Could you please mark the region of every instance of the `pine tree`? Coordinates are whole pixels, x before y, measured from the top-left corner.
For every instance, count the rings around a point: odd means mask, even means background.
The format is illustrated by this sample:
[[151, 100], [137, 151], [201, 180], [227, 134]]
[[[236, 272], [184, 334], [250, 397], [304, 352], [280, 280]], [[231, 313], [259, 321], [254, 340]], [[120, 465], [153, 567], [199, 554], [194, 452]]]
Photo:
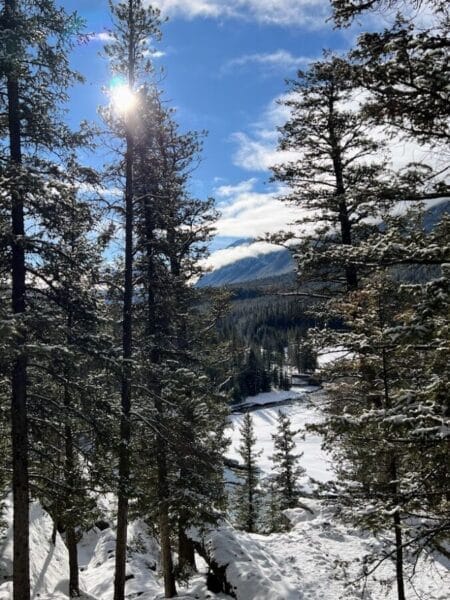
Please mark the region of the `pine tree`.
[[261, 501], [261, 492], [259, 488], [259, 471], [257, 465], [257, 459], [262, 453], [262, 451], [255, 451], [256, 437], [254, 431], [253, 419], [249, 413], [245, 413], [242, 424], [240, 428], [241, 442], [238, 451], [242, 459], [244, 468], [244, 481], [240, 486], [236, 495], [236, 504], [237, 522], [239, 526], [249, 533], [253, 533], [257, 531]]
[[[175, 572], [172, 556], [172, 537], [178, 536], [180, 573], [194, 566], [193, 549], [185, 534], [187, 527], [217, 520], [222, 497], [222, 453], [224, 446], [225, 406], [224, 397], [218, 390], [211, 357], [211, 344], [207, 342], [212, 326], [204, 306], [200, 312], [198, 293], [189, 283], [200, 274], [199, 259], [205, 255], [216, 215], [211, 201], [202, 201], [191, 198], [186, 191], [192, 163], [200, 150], [199, 136], [193, 133], [180, 134], [170, 109], [164, 108], [158, 89], [149, 87], [141, 91], [140, 100], [141, 108], [136, 150], [136, 182], [139, 200], [136, 204], [137, 240], [137, 271], [140, 275], [138, 289], [143, 326], [139, 338], [144, 368], [140, 369], [145, 387], [151, 392], [139, 398], [141, 415], [151, 410], [156, 434], [155, 446], [147, 457], [156, 467], [156, 474], [143, 491], [144, 511], [157, 514], [163, 558], [163, 569], [166, 585], [166, 595], [175, 593]], [[156, 511], [151, 510], [152, 503], [156, 504]]]
[[[325, 446], [331, 453], [337, 466], [337, 482], [330, 486], [343, 516], [363, 527], [379, 531], [391, 529], [394, 547], [386, 552], [386, 557], [395, 557], [399, 600], [405, 598], [404, 579], [404, 547], [417, 551], [440, 540], [448, 525], [448, 451], [444, 438], [438, 433], [448, 420], [445, 404], [440, 394], [446, 374], [431, 373], [424, 365], [436, 359], [435, 346], [418, 342], [424, 333], [411, 312], [411, 288], [400, 285], [381, 269], [361, 289], [335, 305], [351, 326], [351, 330], [322, 334], [334, 345], [341, 343], [349, 352], [349, 357], [330, 366], [329, 378], [332, 382], [328, 387], [329, 401], [327, 421], [318, 427], [324, 436]], [[428, 312], [426, 337], [441, 322], [440, 312], [449, 304], [442, 294], [432, 313]], [[429, 283], [430, 289], [442, 288], [443, 280], [438, 283]], [[373, 569], [379, 565], [380, 557], [374, 557]], [[414, 519], [421, 514], [420, 526]], [[448, 353], [446, 342], [441, 348]], [[434, 475], [440, 472], [439, 483]]]
[[[421, 19], [421, 13], [409, 10], [406, 4], [397, 0], [373, 0], [366, 2], [347, 0], [332, 0], [335, 21], [338, 26], [345, 27], [362, 14], [369, 12], [381, 12], [387, 6], [396, 8], [395, 19], [382, 30], [361, 34], [352, 53], [358, 66], [357, 73], [358, 83], [370, 92], [366, 107], [367, 114], [377, 124], [386, 124], [419, 141], [443, 147], [448, 143], [448, 126], [449, 108], [448, 87], [449, 69], [448, 62], [449, 12], [448, 3], [442, 0], [431, 0], [425, 4], [428, 14], [427, 19]], [[444, 185], [440, 190], [428, 190], [429, 196], [448, 196], [448, 187]]]
[[272, 438], [274, 443], [274, 453], [271, 458], [273, 463], [273, 476], [274, 488], [273, 492], [277, 497], [280, 510], [289, 508], [293, 508], [297, 505], [298, 495], [298, 489], [297, 485], [299, 476], [304, 473], [304, 469], [298, 466], [298, 461], [302, 454], [294, 454], [296, 446], [294, 438], [298, 432], [292, 430], [292, 425], [290, 419], [282, 411], [278, 411], [278, 417], [277, 430], [276, 434], [272, 434]]
[[300, 283], [313, 285], [311, 292], [317, 290], [318, 282], [324, 281], [325, 289], [356, 289], [358, 281], [357, 267], [350, 263], [343, 265], [333, 257], [334, 248], [341, 246], [351, 247], [366, 236], [369, 229], [367, 217], [376, 217], [380, 208], [376, 190], [386, 187], [386, 163], [378, 158], [382, 146], [371, 138], [365, 118], [361, 111], [345, 108], [354, 95], [353, 66], [345, 60], [334, 56], [325, 56], [324, 60], [312, 63], [307, 71], [299, 71], [297, 79], [290, 83], [289, 93], [283, 103], [291, 112], [290, 118], [281, 129], [280, 149], [297, 152], [301, 156], [274, 167], [274, 178], [291, 188], [282, 199], [294, 203], [305, 211], [305, 216], [298, 223], [302, 230], [302, 241], [294, 248], [299, 265]]
[[[112, 130], [124, 144], [122, 170], [120, 174], [123, 178], [125, 190], [123, 212], [125, 224], [125, 237], [123, 287], [122, 371], [121, 376], [121, 415], [119, 461], [119, 477], [115, 583], [114, 600], [123, 600], [125, 595], [127, 527], [130, 490], [130, 458], [132, 387], [133, 335], [133, 317], [135, 228], [134, 205], [136, 195], [134, 178], [135, 164], [135, 114], [130, 110], [131, 106], [116, 106], [103, 113]], [[117, 4], [109, 3], [115, 24], [111, 33], [113, 40], [104, 47], [115, 75], [122, 79], [117, 81], [119, 88], [125, 91], [130, 101], [151, 70], [151, 65], [147, 57], [147, 52], [150, 47], [150, 37], [158, 39], [160, 22], [159, 11], [151, 7], [145, 8], [141, 0], [130, 0]]]
[[[86, 443], [94, 431], [98, 431], [97, 418], [89, 404], [100, 394], [94, 375], [108, 349], [108, 339], [102, 332], [99, 324], [104, 318], [103, 299], [99, 290], [99, 274], [101, 255], [109, 236], [92, 237], [99, 214], [88, 200], [79, 198], [77, 187], [83, 182], [93, 184], [97, 178], [89, 169], [82, 169], [73, 163], [67, 166], [67, 181], [59, 181], [53, 195], [52, 209], [47, 220], [53, 222], [52, 248], [41, 254], [39, 279], [46, 282], [46, 287], [39, 286], [37, 276], [30, 281], [29, 303], [33, 313], [39, 314], [39, 327], [34, 336], [39, 348], [29, 369], [30, 388], [31, 466], [38, 476], [32, 487], [33, 492], [53, 518], [58, 528], [64, 532], [69, 552], [70, 583], [70, 597], [78, 597], [80, 593], [78, 577], [77, 541], [79, 533], [95, 521], [95, 505], [92, 493], [94, 487], [92, 471], [94, 460], [91, 444]], [[82, 177], [83, 181], [77, 182], [76, 177]]]
[[[81, 140], [69, 131], [62, 121], [59, 109], [67, 99], [67, 87], [81, 78], [68, 67], [67, 54], [82, 24], [76, 14], [70, 15], [52, 2], [34, 3], [18, 0], [6, 0], [1, 16], [0, 73], [2, 110], [8, 116], [2, 121], [0, 133], [6, 142], [2, 149], [3, 160], [1, 169], [2, 187], [10, 202], [10, 228], [6, 231], [10, 254], [11, 308], [9, 316], [13, 333], [10, 351], [12, 358], [11, 374], [11, 393], [12, 457], [14, 509], [14, 571], [13, 576], [14, 600], [28, 600], [30, 596], [29, 573], [29, 524], [28, 509], [29, 497], [28, 374], [29, 357], [27, 347], [31, 327], [27, 279], [27, 275], [46, 245], [46, 236], [51, 235], [46, 229], [45, 212], [51, 201], [47, 178], [57, 171], [61, 155]], [[38, 231], [31, 235], [25, 231], [25, 217], [38, 223]], [[42, 199], [41, 203], [35, 202], [36, 197]]]

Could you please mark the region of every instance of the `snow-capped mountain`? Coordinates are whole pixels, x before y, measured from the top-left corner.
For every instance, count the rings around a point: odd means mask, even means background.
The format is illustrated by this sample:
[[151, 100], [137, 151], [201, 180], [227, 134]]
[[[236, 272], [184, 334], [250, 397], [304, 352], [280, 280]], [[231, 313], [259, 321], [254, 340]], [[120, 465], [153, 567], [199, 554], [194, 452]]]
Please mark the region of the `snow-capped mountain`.
[[[227, 255], [225, 260], [219, 260], [217, 267], [212, 261], [212, 270], [201, 278], [197, 283], [197, 287], [215, 287], [277, 277], [295, 272], [295, 263], [290, 252], [286, 249], [276, 247], [256, 241], [250, 238], [244, 238], [236, 241], [217, 253]], [[450, 201], [445, 199], [438, 202], [426, 210], [423, 223], [425, 230], [430, 231], [450, 209]]]
[[291, 254], [288, 250], [281, 248], [273, 248], [250, 239], [243, 239], [233, 243], [225, 249], [233, 257], [233, 250], [239, 250], [235, 254], [236, 258], [227, 263], [215, 268], [200, 279], [197, 285], [201, 287], [217, 287], [230, 284], [234, 284], [280, 276], [294, 272], [295, 264]]

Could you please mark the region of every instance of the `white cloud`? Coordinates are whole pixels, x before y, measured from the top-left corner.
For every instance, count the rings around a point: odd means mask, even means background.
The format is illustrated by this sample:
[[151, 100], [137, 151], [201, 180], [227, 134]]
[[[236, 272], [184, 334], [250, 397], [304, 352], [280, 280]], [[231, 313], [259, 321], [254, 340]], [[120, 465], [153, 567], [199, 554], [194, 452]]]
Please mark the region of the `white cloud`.
[[257, 242], [249, 244], [245, 244], [235, 247], [227, 248], [216, 251], [204, 261], [204, 266], [213, 270], [217, 269], [240, 260], [247, 258], [252, 258], [271, 253], [284, 250], [281, 247], [264, 242]]
[[240, 195], [241, 194], [247, 193], [252, 191], [257, 181], [256, 177], [251, 179], [241, 182], [235, 185], [224, 185], [220, 186], [214, 190], [216, 196], [223, 198], [228, 198]]
[[285, 50], [281, 49], [271, 53], [257, 53], [242, 55], [227, 62], [222, 69], [222, 73], [226, 73], [238, 68], [257, 65], [264, 67], [265, 72], [276, 73], [278, 76], [280, 69], [289, 70], [298, 68], [302, 65], [309, 63], [313, 59], [308, 57], [296, 56]]
[[144, 56], [146, 56], [152, 59], [158, 59], [166, 56], [167, 52], [159, 50], [147, 50], [143, 52]]
[[163, 14], [173, 15], [177, 15], [188, 18], [205, 17], [219, 17], [229, 12], [226, 9], [226, 1], [221, 3], [221, 0], [154, 0], [150, 3], [157, 6], [161, 9]]
[[258, 179], [253, 178], [232, 186], [222, 186], [216, 190], [216, 195], [224, 199], [218, 206], [221, 216], [216, 224], [217, 235], [221, 237], [233, 237], [254, 238], [263, 236], [267, 233], [274, 233], [282, 229], [288, 229], [290, 223], [296, 220], [300, 214], [300, 209], [282, 202], [276, 198], [282, 190], [278, 187], [265, 192], [258, 192], [254, 190]]
[[289, 117], [289, 108], [282, 103], [290, 94], [284, 94], [273, 99], [263, 113], [260, 119], [251, 126], [252, 133], [237, 132], [232, 135], [232, 140], [238, 145], [233, 157], [234, 164], [245, 170], [252, 171], [268, 172], [272, 166], [291, 160], [295, 160], [300, 157], [299, 153], [290, 151], [281, 151], [277, 149], [279, 134], [277, 128], [285, 123]]
[[105, 43], [109, 42], [113, 40], [113, 37], [111, 33], [107, 31], [101, 31], [103, 32], [92, 33], [94, 34], [89, 34], [89, 40], [93, 41], [97, 41]]
[[232, 140], [236, 142], [238, 147], [234, 154], [233, 159], [234, 164], [245, 170], [266, 172], [270, 171], [271, 167], [277, 164], [289, 161], [296, 157], [296, 153], [288, 151], [279, 151], [276, 147], [276, 141], [272, 139], [277, 136], [277, 133], [273, 134], [268, 132], [262, 131], [253, 138], [242, 132], [238, 132], [232, 135]]
[[274, 24], [284, 26], [302, 25], [314, 28], [324, 26], [326, 19], [330, 12], [328, 0], [157, 0], [152, 3], [158, 5], [164, 14], [181, 16], [185, 18], [207, 17], [212, 18], [240, 18], [268, 24]]

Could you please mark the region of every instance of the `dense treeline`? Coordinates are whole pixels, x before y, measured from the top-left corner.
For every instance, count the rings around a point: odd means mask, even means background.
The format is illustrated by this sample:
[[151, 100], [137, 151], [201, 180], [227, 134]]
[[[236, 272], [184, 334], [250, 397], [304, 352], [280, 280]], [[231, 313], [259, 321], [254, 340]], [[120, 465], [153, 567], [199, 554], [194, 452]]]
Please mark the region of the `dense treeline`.
[[312, 303], [303, 303], [286, 295], [288, 289], [283, 285], [254, 282], [244, 288], [231, 286], [226, 290], [229, 295], [229, 309], [218, 322], [218, 335], [229, 348], [232, 377], [229, 387], [234, 400], [238, 401], [261, 392], [267, 392], [272, 388], [289, 389], [291, 385], [291, 372], [304, 372], [313, 371], [316, 365], [315, 353], [306, 339], [306, 334], [311, 327], [317, 326], [320, 321], [311, 312]]

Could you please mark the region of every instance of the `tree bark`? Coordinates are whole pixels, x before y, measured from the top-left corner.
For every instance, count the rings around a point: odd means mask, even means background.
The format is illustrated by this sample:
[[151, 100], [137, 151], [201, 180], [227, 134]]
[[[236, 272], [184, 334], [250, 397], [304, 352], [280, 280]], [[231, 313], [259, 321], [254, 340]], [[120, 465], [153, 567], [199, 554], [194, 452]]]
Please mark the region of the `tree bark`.
[[[123, 312], [122, 347], [122, 356], [123, 360], [121, 390], [121, 410], [119, 464], [119, 477], [116, 548], [114, 591], [114, 600], [124, 600], [125, 595], [129, 497], [130, 469], [130, 446], [131, 434], [130, 419], [132, 395], [131, 390], [132, 369], [131, 364], [133, 349], [133, 322], [132, 315], [133, 293], [133, 237], [134, 215], [133, 199], [134, 185], [133, 179], [134, 165], [134, 139], [127, 116], [126, 119], [125, 192], [125, 260]], [[129, 28], [128, 63], [128, 84], [131, 91], [135, 83], [135, 46], [134, 9], [132, 0], [129, 0], [128, 23]]]
[[[403, 548], [401, 524], [401, 519], [399, 510], [397, 509], [394, 514], [395, 547], [396, 561], [396, 578], [397, 584], [398, 600], [406, 600], [404, 584], [403, 563]], [[398, 474], [397, 459], [395, 451], [391, 457], [390, 466], [390, 472], [392, 499], [395, 506], [399, 507], [399, 495]], [[386, 351], [383, 347], [382, 354], [382, 366], [384, 393], [385, 408], [389, 410], [391, 406], [391, 401], [389, 385], [389, 379], [388, 356]], [[380, 309], [379, 318], [380, 324], [383, 328], [384, 322], [384, 317]]]
[[69, 594], [71, 598], [76, 597], [80, 597], [79, 580], [78, 555], [77, 548], [77, 537], [75, 529], [72, 524], [66, 528], [66, 544], [68, 549], [69, 559]]
[[[11, 193], [11, 214], [12, 236], [11, 249], [12, 311], [17, 320], [16, 346], [13, 361], [11, 377], [11, 418], [13, 511], [13, 600], [30, 600], [29, 547], [29, 485], [28, 462], [29, 445], [28, 438], [27, 373], [26, 332], [20, 319], [26, 310], [26, 273], [25, 256], [24, 199], [21, 185], [16, 185]], [[22, 150], [19, 95], [19, 86], [16, 74], [10, 71], [7, 80], [9, 140], [11, 168], [15, 174], [20, 174], [22, 163]], [[17, 5], [15, 0], [5, 0], [5, 19], [8, 27], [14, 31]], [[12, 47], [7, 50], [14, 56], [18, 48]]]
[[403, 546], [401, 524], [400, 514], [397, 510], [394, 515], [395, 538], [396, 548], [396, 575], [398, 596], [398, 600], [406, 600], [404, 584], [403, 561]]
[[157, 457], [158, 485], [158, 506], [160, 535], [161, 555], [161, 566], [163, 574], [165, 598], [171, 598], [177, 595], [171, 545], [168, 497], [169, 493], [168, 484], [167, 461], [167, 445], [163, 430], [164, 418], [162, 401], [159, 399], [155, 401], [155, 406], [157, 414], [157, 443], [156, 447]]
[[[69, 593], [70, 597], [80, 597], [79, 582], [79, 573], [77, 543], [77, 538], [73, 520], [72, 510], [74, 505], [75, 485], [74, 477], [75, 461], [75, 455], [73, 441], [73, 431], [68, 421], [65, 426], [64, 437], [65, 435], [65, 479], [67, 487], [67, 492], [66, 515], [68, 514], [68, 522], [66, 525], [66, 544], [68, 549], [69, 559]], [[70, 392], [66, 383], [64, 391], [64, 405], [66, 413], [66, 419], [69, 419], [70, 403]], [[70, 331], [72, 319], [69, 313], [68, 325]]]
[[[157, 488], [158, 506], [158, 517], [161, 552], [161, 568], [163, 573], [165, 597], [171, 598], [177, 595], [171, 545], [168, 497], [169, 493], [167, 467], [167, 444], [164, 433], [164, 406], [160, 399], [161, 395], [160, 383], [154, 374], [150, 374], [151, 384], [155, 394], [156, 424], [157, 428], [156, 451], [158, 490]], [[157, 365], [161, 363], [161, 341], [158, 337], [158, 329], [156, 325], [156, 300], [153, 288], [156, 276], [155, 269], [154, 242], [155, 243], [154, 233], [156, 226], [156, 220], [152, 203], [152, 194], [147, 190], [144, 204], [146, 265], [147, 273], [147, 314], [146, 333], [149, 339], [153, 339], [153, 347], [150, 353], [150, 360], [152, 364]]]
[[128, 517], [130, 466], [130, 448], [131, 432], [130, 423], [131, 401], [131, 366], [133, 337], [132, 332], [133, 270], [133, 162], [134, 146], [132, 134], [127, 133], [125, 212], [125, 261], [122, 340], [122, 356], [123, 360], [121, 390], [121, 414], [119, 460], [119, 477], [116, 552], [114, 591], [114, 600], [124, 600], [125, 595]]

